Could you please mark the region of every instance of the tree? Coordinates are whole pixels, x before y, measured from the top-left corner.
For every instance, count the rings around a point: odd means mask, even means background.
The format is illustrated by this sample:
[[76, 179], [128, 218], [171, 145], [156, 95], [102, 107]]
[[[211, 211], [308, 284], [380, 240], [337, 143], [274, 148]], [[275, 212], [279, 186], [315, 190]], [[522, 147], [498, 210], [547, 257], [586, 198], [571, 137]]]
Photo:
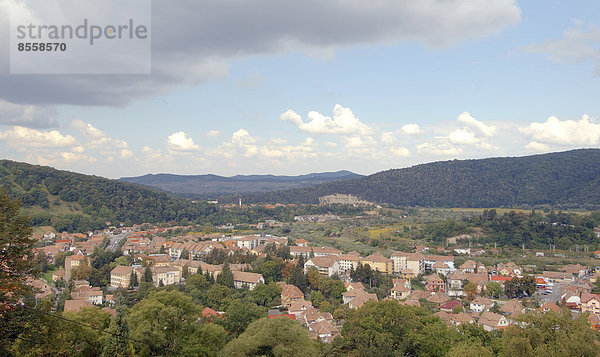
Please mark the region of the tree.
[[189, 275], [189, 269], [187, 265], [188, 264], [185, 264], [182, 269], [182, 277], [185, 279], [187, 279]]
[[129, 288], [133, 289], [133, 288], [138, 286], [139, 284], [139, 283], [136, 271], [134, 270], [132, 274], [130, 279], [130, 283]]
[[[179, 351], [183, 348], [188, 335], [194, 334], [198, 325], [196, 321], [201, 311], [200, 306], [193, 303], [192, 298], [179, 291], [160, 290], [149, 295], [131, 308], [128, 318], [131, 337], [151, 345], [170, 350]], [[139, 344], [135, 347], [140, 349], [138, 355], [161, 354], [165, 351]]]
[[10, 198], [7, 193], [6, 189], [0, 189], [0, 313], [10, 308], [11, 305], [30, 292], [30, 288], [26, 283], [27, 278], [32, 276], [35, 272], [35, 266], [33, 258], [32, 249], [35, 241], [31, 236], [32, 230], [29, 224], [31, 218], [19, 215], [20, 209], [20, 201]]
[[90, 265], [86, 264], [81, 264], [71, 270], [71, 276], [73, 280], [88, 280], [92, 274], [93, 270], [93, 269]]
[[217, 284], [220, 284], [230, 288], [234, 288], [234, 279], [233, 274], [230, 268], [228, 263], [227, 262], [223, 264], [223, 267], [221, 272], [218, 276], [216, 280]]
[[142, 279], [146, 282], [153, 283], [152, 272], [149, 266], [146, 266], [146, 267], [144, 271], [144, 279]]
[[469, 281], [464, 285], [463, 290], [467, 295], [467, 299], [469, 300], [472, 300], [477, 293], [477, 286], [473, 283]]
[[279, 357], [280, 356], [317, 356], [319, 351], [317, 345], [311, 338], [307, 330], [295, 321], [290, 320], [286, 317], [278, 317], [273, 319], [264, 318], [256, 321], [249, 325], [247, 329], [236, 339], [228, 343], [223, 350], [223, 355], [235, 357], [240, 356], [262, 356], [262, 355]]
[[537, 312], [521, 315], [518, 319], [525, 324], [512, 325], [502, 334], [503, 356], [600, 356], [600, 345], [596, 342], [597, 334], [590, 327], [587, 321], [587, 314], [582, 314], [574, 319], [569, 310], [564, 310], [559, 313], [552, 312], [542, 313]]
[[126, 318], [124, 306], [120, 306], [115, 317], [111, 322], [108, 331], [113, 333], [109, 335], [107, 334], [105, 338], [104, 347], [102, 353], [102, 357], [123, 357], [127, 356], [130, 357], [134, 355], [133, 345], [126, 339], [129, 338], [129, 326]]
[[489, 282], [486, 286], [486, 290], [489, 295], [493, 298], [499, 298], [502, 293], [503, 293], [503, 289], [501, 285], [499, 283], [495, 282]]
[[280, 297], [281, 289], [276, 283], [272, 282], [268, 284], [258, 284], [250, 293], [249, 300], [260, 306], [270, 306]]
[[236, 337], [245, 331], [249, 324], [258, 319], [266, 316], [266, 310], [252, 303], [245, 303], [235, 299], [226, 309], [224, 318], [216, 321], [228, 331], [232, 337]]

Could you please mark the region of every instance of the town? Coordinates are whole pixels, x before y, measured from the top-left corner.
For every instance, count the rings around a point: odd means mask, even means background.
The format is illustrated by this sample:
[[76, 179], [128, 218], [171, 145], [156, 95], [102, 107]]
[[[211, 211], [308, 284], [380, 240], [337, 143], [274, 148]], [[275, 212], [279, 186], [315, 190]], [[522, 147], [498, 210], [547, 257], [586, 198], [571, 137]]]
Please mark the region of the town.
[[[533, 311], [559, 313], [565, 308], [575, 315], [586, 314], [591, 329], [600, 329], [600, 295], [597, 288], [600, 271], [597, 267], [578, 264], [555, 265], [541, 271], [536, 266], [518, 265], [511, 261], [485, 265], [480, 258], [497, 255], [499, 248], [474, 248], [459, 246], [448, 248], [415, 245], [410, 252], [395, 251], [386, 257], [380, 250], [364, 256], [355, 251], [344, 252], [331, 246], [318, 246], [302, 238], [279, 237], [269, 234], [229, 235], [221, 233], [201, 234], [194, 233], [178, 234], [184, 227], [160, 227], [147, 224], [130, 227], [111, 227], [101, 231], [82, 233], [45, 234], [34, 237], [45, 246], [36, 248], [37, 261], [43, 261], [46, 267], [55, 267], [47, 281], [36, 279], [30, 282], [38, 291], [36, 299], [52, 298], [56, 311], [77, 311], [95, 306], [116, 316], [115, 306], [119, 295], [131, 298], [142, 290], [161, 289], [178, 286], [182, 288], [203, 282], [208, 289], [219, 286], [268, 296], [260, 302], [270, 318], [282, 316], [299, 322], [316, 339], [328, 344], [341, 333], [347, 309], [358, 309], [370, 302], [396, 300], [399, 304], [426, 308], [450, 327], [468, 324], [478, 325], [487, 331], [502, 330], [513, 324], [523, 324], [518, 317]], [[202, 316], [210, 322], [228, 318], [227, 306], [219, 300], [202, 309]], [[99, 263], [99, 256], [108, 253], [112, 259]], [[539, 257], [550, 252], [529, 252]]]

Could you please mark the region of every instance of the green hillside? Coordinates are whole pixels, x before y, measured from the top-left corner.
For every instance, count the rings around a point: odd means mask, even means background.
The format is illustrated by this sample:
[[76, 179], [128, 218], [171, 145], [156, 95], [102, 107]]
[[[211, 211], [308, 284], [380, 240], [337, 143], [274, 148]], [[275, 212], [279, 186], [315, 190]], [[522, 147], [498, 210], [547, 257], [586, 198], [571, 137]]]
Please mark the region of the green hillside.
[[411, 206], [446, 207], [507, 207], [519, 205], [561, 205], [565, 207], [576, 207], [597, 208], [600, 204], [600, 149], [582, 149], [571, 151], [521, 157], [494, 158], [475, 160], [457, 160], [424, 164], [402, 169], [397, 169], [380, 172], [363, 178], [325, 183], [309, 187], [242, 196], [246, 202], [318, 203], [318, 197], [336, 193], [352, 194], [372, 202]]
[[33, 165], [6, 160], [0, 160], [0, 188], [6, 189], [10, 196], [22, 199], [24, 211], [33, 216], [33, 225], [50, 225], [59, 231], [88, 230], [106, 227], [105, 221], [134, 223], [179, 221], [184, 220], [194, 221], [215, 212], [216, 207], [202, 203], [198, 203], [172, 196], [166, 193], [129, 183], [93, 176], [58, 170], [48, 167]]

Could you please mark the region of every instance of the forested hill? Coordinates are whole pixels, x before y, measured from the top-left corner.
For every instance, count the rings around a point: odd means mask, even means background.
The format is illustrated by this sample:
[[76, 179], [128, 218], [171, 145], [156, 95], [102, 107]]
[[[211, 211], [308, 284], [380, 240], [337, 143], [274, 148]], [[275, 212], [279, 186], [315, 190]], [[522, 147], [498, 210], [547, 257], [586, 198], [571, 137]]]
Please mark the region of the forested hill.
[[230, 177], [226, 177], [215, 175], [185, 175], [163, 174], [152, 174], [136, 177], [125, 177], [120, 180], [139, 184], [190, 197], [214, 197], [219, 194], [238, 193], [263, 192], [287, 189], [297, 187], [308, 186], [331, 181], [357, 178], [363, 176], [347, 171], [315, 173], [305, 175], [293, 176], [258, 175], [238, 175]]
[[57, 170], [53, 168], [5, 160], [0, 160], [0, 188], [6, 188], [10, 196], [23, 200], [23, 208], [30, 210], [34, 217], [33, 225], [51, 225], [60, 230], [72, 231], [74, 227], [81, 229], [96, 229], [104, 226], [105, 221], [133, 223], [179, 221], [186, 219], [190, 221], [203, 217], [214, 212], [216, 208], [211, 205], [196, 203], [155, 190], [129, 183], [98, 177]]
[[243, 195], [244, 202], [318, 203], [318, 197], [336, 193], [352, 194], [371, 202], [413, 206], [446, 207], [494, 207], [524, 205], [562, 205], [568, 207], [598, 207], [600, 203], [600, 149], [582, 149], [570, 151], [521, 157], [494, 158], [474, 160], [459, 160], [422, 164], [408, 168], [385, 171], [361, 178], [327, 183], [309, 187], [259, 194]]

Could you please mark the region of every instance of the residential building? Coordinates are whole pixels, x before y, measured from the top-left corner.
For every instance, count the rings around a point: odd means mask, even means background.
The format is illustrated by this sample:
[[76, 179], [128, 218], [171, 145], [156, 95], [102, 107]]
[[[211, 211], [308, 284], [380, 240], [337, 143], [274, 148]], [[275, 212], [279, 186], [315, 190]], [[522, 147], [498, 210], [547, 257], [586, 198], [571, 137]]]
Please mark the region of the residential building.
[[368, 264], [372, 270], [376, 270], [388, 274], [392, 274], [393, 270], [392, 269], [392, 260], [387, 258], [378, 251], [360, 260], [363, 266]]
[[316, 268], [320, 274], [331, 277], [331, 276], [339, 274], [339, 264], [336, 256], [316, 256], [310, 259], [305, 263], [304, 270], [306, 274], [311, 268]]
[[444, 280], [436, 273], [428, 276], [424, 278], [425, 286], [426, 290], [429, 292], [440, 292], [444, 293], [446, 291], [445, 286]]
[[582, 293], [580, 300], [581, 302], [581, 309], [582, 313], [588, 312], [592, 314], [600, 314], [600, 294]]
[[281, 294], [281, 304], [284, 306], [289, 307], [293, 302], [297, 301], [304, 300], [304, 295], [300, 289], [294, 285], [283, 282], [278, 282], [277, 285], [282, 289]]
[[483, 297], [477, 296], [470, 304], [470, 310], [475, 312], [479, 312], [488, 311], [494, 304], [495, 303], [491, 300]]
[[234, 279], [234, 286], [237, 288], [247, 288], [252, 291], [258, 284], [263, 283], [264, 285], [264, 277], [260, 274], [247, 272], [237, 271], [232, 271]]
[[[132, 273], [132, 267], [128, 266], [116, 266], [111, 272], [111, 288], [117, 288], [121, 287], [128, 288], [130, 284], [130, 281]], [[138, 274], [138, 279], [141, 279], [142, 275]]]
[[74, 254], [76, 255], [67, 256], [65, 259], [65, 280], [68, 281], [72, 278], [71, 277], [72, 269], [85, 264], [89, 265], [89, 259], [88, 257], [81, 254]]
[[478, 323], [483, 329], [487, 331], [500, 330], [504, 329], [508, 327], [508, 320], [502, 315], [487, 311], [485, 311], [480, 315]]
[[347, 254], [343, 254], [336, 256], [338, 262], [340, 274], [343, 274], [352, 269], [356, 270], [362, 258], [357, 252], [352, 252]]

